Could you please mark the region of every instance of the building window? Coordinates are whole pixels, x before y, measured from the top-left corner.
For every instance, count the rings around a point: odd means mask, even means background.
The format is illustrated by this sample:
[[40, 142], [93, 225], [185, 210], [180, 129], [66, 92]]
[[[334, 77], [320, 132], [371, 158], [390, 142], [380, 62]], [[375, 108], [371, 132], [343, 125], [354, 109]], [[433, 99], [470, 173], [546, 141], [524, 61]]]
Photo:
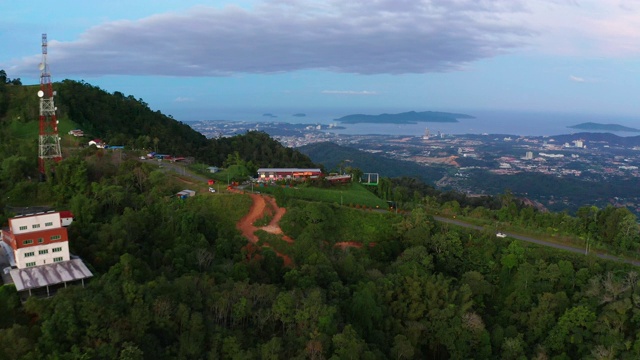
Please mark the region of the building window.
[[49, 238], [52, 240], [57, 240], [61, 239], [61, 235], [54, 235]]
[[27, 226], [21, 226], [20, 225], [19, 230], [27, 230]]
[[33, 229], [40, 228], [40, 224], [33, 224], [32, 227]]
[[35, 253], [33, 252], [28, 252], [23, 255], [26, 257], [31, 257], [35, 255]]
[[45, 225], [46, 227], [53, 226], [53, 222], [46, 222]]
[[31, 239], [27, 239], [29, 240], [24, 240], [23, 243], [23, 245], [29, 245], [33, 243], [33, 240]]
[[43, 249], [45, 250], [39, 250], [39, 255], [49, 254], [48, 253], [48, 249]]
[[26, 265], [26, 267], [32, 267], [36, 265], [36, 262], [27, 262]]
[[56, 247], [58, 248], [54, 248], [53, 247], [52, 252], [56, 253], [54, 252], [60, 252], [62, 251], [62, 247]]
[[59, 262], [63, 261], [63, 257], [56, 257], [52, 260], [55, 262]]
[[42, 238], [38, 238], [38, 243], [43, 243], [44, 241], [44, 239]]

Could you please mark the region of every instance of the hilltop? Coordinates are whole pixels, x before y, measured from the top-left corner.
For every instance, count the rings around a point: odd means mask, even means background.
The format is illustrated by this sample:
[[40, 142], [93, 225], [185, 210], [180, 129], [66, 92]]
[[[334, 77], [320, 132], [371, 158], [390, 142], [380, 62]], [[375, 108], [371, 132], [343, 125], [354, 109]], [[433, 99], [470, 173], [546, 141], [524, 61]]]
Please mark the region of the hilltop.
[[[112, 145], [122, 145], [129, 149], [145, 149], [180, 156], [194, 157], [196, 161], [221, 166], [231, 157], [242, 159], [253, 167], [315, 167], [314, 163], [307, 157], [296, 150], [285, 147], [263, 132], [252, 132], [227, 138], [209, 139], [186, 124], [160, 112], [152, 110], [143, 100], [117, 91], [110, 93], [88, 83], [69, 80], [53, 83], [57, 95], [54, 102], [58, 108], [58, 119], [65, 125], [65, 129], [75, 127], [79, 128], [92, 137], [102, 139]], [[7, 139], [12, 138], [15, 133], [24, 133], [26, 129], [31, 129], [26, 139], [37, 139], [38, 113], [38, 99], [35, 95], [38, 89], [36, 85], [30, 86], [3, 86], [1, 91], [0, 118]]]

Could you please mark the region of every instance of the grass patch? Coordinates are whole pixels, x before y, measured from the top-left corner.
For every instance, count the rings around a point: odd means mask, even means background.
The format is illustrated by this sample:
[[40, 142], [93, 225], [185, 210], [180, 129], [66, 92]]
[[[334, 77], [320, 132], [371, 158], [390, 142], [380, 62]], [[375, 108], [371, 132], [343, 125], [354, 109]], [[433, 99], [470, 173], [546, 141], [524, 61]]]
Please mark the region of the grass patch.
[[205, 201], [211, 201], [217, 209], [221, 209], [217, 214], [219, 219], [233, 223], [236, 223], [249, 212], [253, 202], [250, 196], [241, 194], [224, 193], [226, 194], [220, 194], [216, 196], [207, 196]]
[[280, 235], [272, 234], [262, 230], [258, 230], [255, 234], [259, 238], [258, 245], [261, 247], [267, 245], [276, 251], [283, 254], [288, 255], [292, 248], [292, 244], [290, 244], [283, 240]]
[[331, 203], [346, 206], [361, 208], [373, 208], [388, 209], [388, 204], [369, 191], [362, 185], [354, 183], [328, 188], [319, 188], [303, 184], [293, 187], [270, 186], [258, 187], [254, 187], [254, 190], [274, 195], [277, 199], [282, 196], [289, 199], [295, 199]]
[[[39, 122], [37, 118], [32, 121], [25, 122], [18, 120], [14, 120], [9, 123], [9, 129], [12, 136], [17, 138], [24, 139], [32, 139], [37, 140], [39, 135]], [[66, 118], [58, 119], [59, 122], [58, 127], [58, 132], [61, 137], [66, 136], [72, 136], [67, 134], [69, 131], [77, 128], [77, 125], [72, 121]]]

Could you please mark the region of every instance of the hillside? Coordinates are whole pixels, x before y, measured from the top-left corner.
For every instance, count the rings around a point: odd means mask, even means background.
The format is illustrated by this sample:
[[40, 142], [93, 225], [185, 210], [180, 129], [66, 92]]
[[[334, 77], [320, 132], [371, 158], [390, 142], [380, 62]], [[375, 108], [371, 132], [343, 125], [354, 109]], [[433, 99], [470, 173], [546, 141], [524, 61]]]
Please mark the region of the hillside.
[[359, 168], [364, 172], [378, 173], [384, 177], [388, 177], [411, 176], [419, 178], [428, 183], [433, 183], [442, 178], [446, 172], [445, 167], [435, 166], [424, 166], [408, 161], [402, 161], [388, 158], [378, 154], [374, 154], [349, 147], [326, 142], [307, 145], [297, 149], [307, 155], [315, 162], [322, 164], [328, 169], [338, 169], [341, 165]]
[[[55, 102], [58, 109], [58, 118], [65, 126], [61, 128], [61, 134], [72, 126], [80, 128], [89, 136], [102, 139], [111, 145], [123, 145], [128, 149], [143, 149], [181, 156], [190, 156], [203, 163], [220, 166], [224, 166], [229, 160], [238, 159], [250, 164], [252, 168], [263, 167], [310, 167], [315, 165], [308, 157], [295, 150], [285, 147], [264, 133], [253, 132], [229, 138], [209, 139], [189, 126], [158, 111], [154, 111], [142, 100], [119, 92], [109, 93], [88, 83], [68, 80], [53, 84], [57, 95]], [[7, 140], [16, 136], [25, 140], [36, 139], [38, 122], [38, 99], [35, 95], [39, 86], [2, 86], [0, 93], [2, 100], [0, 118]]]

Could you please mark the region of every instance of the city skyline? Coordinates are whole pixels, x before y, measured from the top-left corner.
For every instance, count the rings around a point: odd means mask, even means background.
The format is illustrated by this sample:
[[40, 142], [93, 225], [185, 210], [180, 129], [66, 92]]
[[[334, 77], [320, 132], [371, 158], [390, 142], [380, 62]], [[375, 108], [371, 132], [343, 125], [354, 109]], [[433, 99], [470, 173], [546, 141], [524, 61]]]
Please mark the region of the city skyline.
[[121, 1], [90, 3], [71, 1], [46, 2], [38, 0], [25, 3], [3, 2], [4, 21], [0, 26], [0, 38], [6, 49], [0, 55], [0, 67], [12, 78], [21, 78], [24, 85], [39, 83], [40, 34], [48, 33], [48, 56], [53, 82], [65, 79], [83, 80], [110, 92], [118, 91], [144, 100], [150, 107], [181, 120], [211, 119], [234, 110], [303, 109], [341, 108], [365, 112], [427, 110], [464, 111], [472, 109], [611, 114], [640, 117], [639, 87], [635, 77], [639, 70], [640, 4], [634, 1], [595, 0], [589, 1], [505, 1], [380, 0], [347, 2], [299, 0], [247, 1]]

